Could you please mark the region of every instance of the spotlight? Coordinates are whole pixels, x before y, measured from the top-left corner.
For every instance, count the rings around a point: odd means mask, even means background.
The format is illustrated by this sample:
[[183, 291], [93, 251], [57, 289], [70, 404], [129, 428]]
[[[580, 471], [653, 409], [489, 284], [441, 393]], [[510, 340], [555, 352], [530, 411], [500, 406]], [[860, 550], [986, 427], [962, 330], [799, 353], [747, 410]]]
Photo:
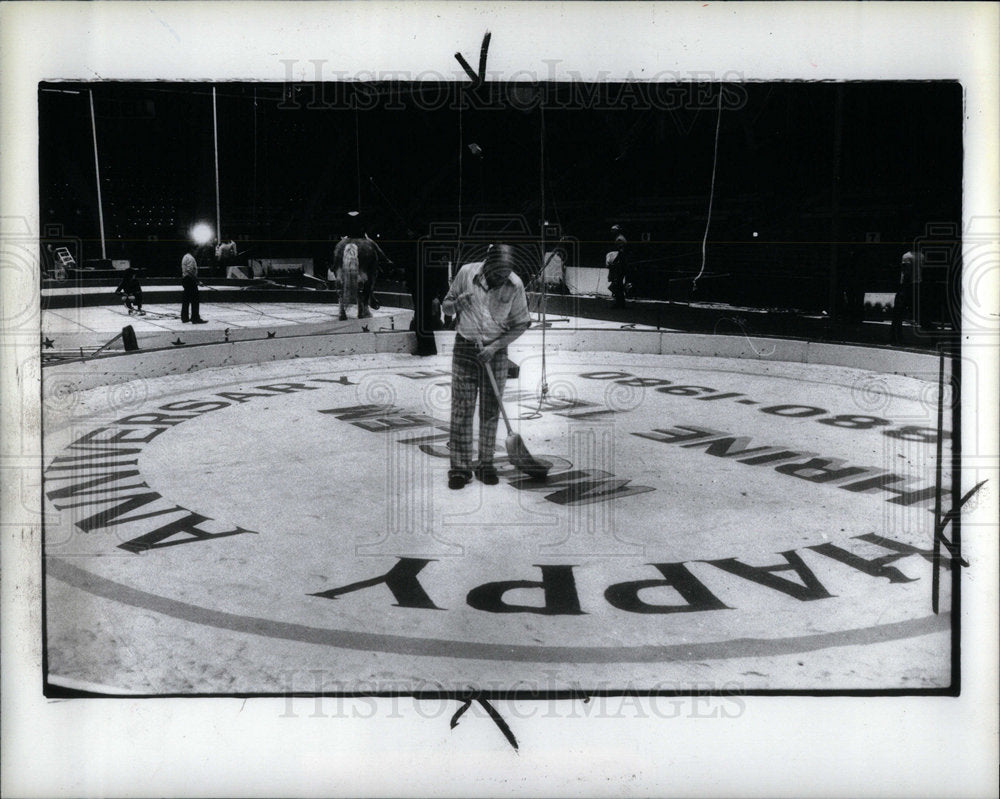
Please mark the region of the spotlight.
[[214, 237], [214, 231], [211, 225], [204, 223], [198, 223], [191, 229], [190, 234], [192, 240], [199, 245], [203, 245], [212, 241]]

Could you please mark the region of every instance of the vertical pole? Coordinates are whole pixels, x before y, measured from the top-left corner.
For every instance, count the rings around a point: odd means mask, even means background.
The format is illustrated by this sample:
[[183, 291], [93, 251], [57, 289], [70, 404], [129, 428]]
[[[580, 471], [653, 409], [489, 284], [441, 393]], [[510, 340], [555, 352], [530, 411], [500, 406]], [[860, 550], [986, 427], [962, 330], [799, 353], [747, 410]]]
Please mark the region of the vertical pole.
[[96, 182], [97, 192], [97, 202], [99, 219], [101, 246], [101, 255], [102, 261], [106, 259], [105, 231], [104, 226], [101, 187], [96, 128], [96, 121], [93, 96], [93, 91], [89, 90], [89, 96], [90, 110], [92, 125], [92, 132], [94, 152]]
[[216, 101], [216, 87], [213, 86], [212, 96], [214, 148], [215, 160], [215, 184], [216, 206], [216, 235], [217, 241], [222, 242], [220, 199], [219, 174], [219, 158]]
[[[951, 423], [952, 427], [951, 450], [951, 496], [957, 497], [961, 496], [962, 471], [961, 467], [962, 431], [961, 416], [962, 358], [956, 357], [954, 352], [949, 348], [948, 355], [951, 368]], [[963, 564], [962, 557], [962, 513], [955, 513], [952, 520], [951, 537], [951, 552], [954, 559], [951, 570], [952, 581], [950, 610], [954, 618], [960, 618], [961, 614], [960, 568]], [[960, 625], [952, 624], [952, 641], [953, 651], [957, 652], [960, 645]], [[956, 675], [956, 684], [960, 682]]]
[[[540, 130], [539, 134], [540, 142], [540, 235], [541, 253], [541, 288], [542, 296], [539, 316], [541, 321], [545, 321], [546, 301], [546, 287], [545, 272], [547, 268], [545, 231], [546, 221], [545, 182], [545, 133], [544, 98], [539, 85], [539, 92]], [[543, 362], [544, 360], [544, 343], [545, 329], [543, 326]]]
[[829, 296], [828, 300], [830, 321], [835, 321], [838, 316], [838, 297], [839, 293], [838, 278], [838, 252], [840, 245], [840, 191], [843, 119], [843, 86], [839, 83], [835, 90], [834, 125], [833, 160], [831, 196], [831, 223], [830, 228], [831, 238]]
[[943, 345], [939, 352], [938, 398], [936, 427], [937, 431], [935, 477], [934, 530], [932, 566], [932, 612], [936, 615], [939, 611], [940, 572], [941, 566], [941, 539], [943, 527], [942, 516], [942, 470], [943, 448], [943, 416], [945, 381], [944, 376], [944, 368], [945, 358]]
[[361, 185], [360, 154], [360, 143], [359, 126], [358, 109], [355, 107], [355, 127], [356, 149], [356, 172], [357, 194], [357, 210], [360, 214], [362, 210]]
[[253, 146], [253, 178], [252, 201], [252, 229], [256, 234], [257, 228], [257, 208], [256, 204], [257, 184], [257, 149], [258, 145], [257, 134], [257, 89], [255, 85], [253, 99], [253, 129], [254, 133]]
[[543, 399], [548, 393], [546, 362], [547, 283], [545, 274], [547, 269], [546, 254], [546, 231], [545, 172], [545, 128], [544, 105], [545, 99], [544, 84], [539, 84], [540, 134], [540, 200], [541, 222], [541, 282], [542, 300], [541, 305], [542, 337], [542, 374], [541, 395]]
[[458, 113], [458, 134], [459, 138], [458, 147], [458, 252], [456, 257], [459, 267], [461, 263], [462, 219], [462, 210], [463, 198], [462, 194], [463, 186], [463, 164], [464, 140], [462, 122], [462, 98], [460, 95]]
[[545, 194], [545, 129], [544, 106], [544, 95], [540, 87], [539, 102], [540, 118], [540, 202], [542, 277], [542, 310], [544, 315], [545, 303], [545, 271], [546, 267], [545, 252], [546, 201]]

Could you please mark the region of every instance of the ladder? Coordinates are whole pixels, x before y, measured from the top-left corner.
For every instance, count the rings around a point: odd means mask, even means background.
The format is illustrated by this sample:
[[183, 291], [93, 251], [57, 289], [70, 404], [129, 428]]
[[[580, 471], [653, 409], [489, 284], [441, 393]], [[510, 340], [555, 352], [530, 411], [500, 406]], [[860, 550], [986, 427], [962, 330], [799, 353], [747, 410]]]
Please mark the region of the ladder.
[[73, 256], [67, 247], [58, 247], [53, 250], [55, 276], [57, 280], [66, 280], [66, 268], [76, 268], [77, 264]]

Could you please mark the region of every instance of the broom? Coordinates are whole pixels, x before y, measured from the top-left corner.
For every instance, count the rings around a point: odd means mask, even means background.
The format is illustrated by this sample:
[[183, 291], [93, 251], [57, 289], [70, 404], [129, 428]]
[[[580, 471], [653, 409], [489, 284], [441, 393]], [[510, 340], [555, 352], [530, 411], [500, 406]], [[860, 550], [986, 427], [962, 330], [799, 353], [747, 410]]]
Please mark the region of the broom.
[[506, 447], [509, 461], [517, 468], [531, 477], [542, 480], [546, 479], [552, 466], [551, 462], [532, 457], [520, 435], [514, 433], [505, 409], [498, 385], [489, 363], [483, 363], [482, 367], [486, 373], [496, 396], [507, 431]]

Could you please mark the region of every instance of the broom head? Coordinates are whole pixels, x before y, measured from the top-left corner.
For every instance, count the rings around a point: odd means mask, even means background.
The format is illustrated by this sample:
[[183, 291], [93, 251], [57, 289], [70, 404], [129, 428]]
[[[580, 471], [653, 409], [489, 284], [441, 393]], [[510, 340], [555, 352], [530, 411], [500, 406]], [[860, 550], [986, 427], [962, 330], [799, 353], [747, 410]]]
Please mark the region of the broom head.
[[520, 435], [512, 434], [506, 440], [506, 447], [509, 462], [521, 471], [536, 479], [546, 479], [552, 467], [551, 462], [533, 457], [528, 450]]

